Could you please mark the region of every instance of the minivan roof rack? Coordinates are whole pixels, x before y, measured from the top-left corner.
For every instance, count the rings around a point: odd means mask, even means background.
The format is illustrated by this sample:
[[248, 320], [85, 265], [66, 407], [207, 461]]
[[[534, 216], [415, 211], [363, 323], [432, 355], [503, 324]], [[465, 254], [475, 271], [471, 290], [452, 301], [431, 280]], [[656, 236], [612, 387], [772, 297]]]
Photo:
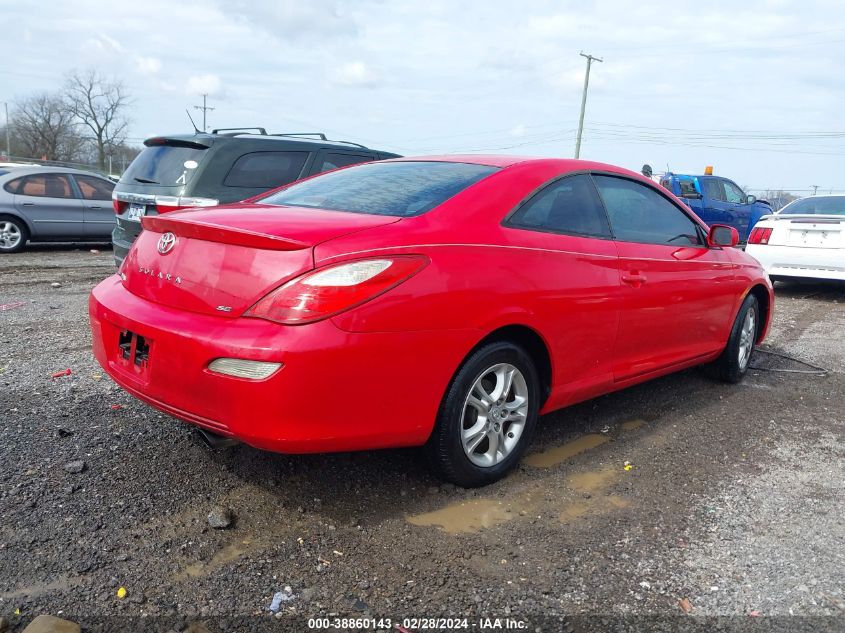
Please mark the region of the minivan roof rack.
[[284, 133], [272, 134], [272, 136], [314, 136], [322, 140], [329, 140], [325, 134], [320, 132], [306, 132], [304, 133]]
[[213, 129], [211, 133], [215, 135], [236, 136], [243, 134], [251, 134], [250, 130], [256, 130], [258, 134], [263, 136], [284, 137], [303, 137], [301, 138], [315, 137], [310, 140], [320, 140], [339, 144], [343, 144], [364, 149], [369, 149], [361, 144], [348, 141], [334, 140], [329, 139], [324, 132], [295, 132], [268, 134], [265, 128], [261, 127], [237, 127], [235, 128], [219, 128]]
[[248, 130], [257, 130], [259, 134], [263, 135], [267, 135], [266, 129], [262, 127], [235, 127], [233, 128], [221, 128], [213, 129], [211, 133], [214, 134], [218, 134], [221, 132], [243, 131]]

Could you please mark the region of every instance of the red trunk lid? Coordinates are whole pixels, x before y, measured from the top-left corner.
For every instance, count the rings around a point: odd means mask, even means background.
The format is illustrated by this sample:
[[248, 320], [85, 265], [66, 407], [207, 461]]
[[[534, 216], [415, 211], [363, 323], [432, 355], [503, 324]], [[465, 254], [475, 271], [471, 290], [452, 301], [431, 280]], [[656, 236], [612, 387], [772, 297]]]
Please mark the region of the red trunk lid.
[[[313, 247], [322, 242], [351, 233], [396, 222], [399, 218], [313, 209], [249, 204], [147, 217], [142, 220], [143, 230], [122, 266], [125, 287], [133, 293], [148, 300], [190, 311], [221, 316], [238, 316], [274, 288], [313, 267]], [[176, 236], [169, 249], [162, 253], [168, 242], [159, 242], [166, 232]]]

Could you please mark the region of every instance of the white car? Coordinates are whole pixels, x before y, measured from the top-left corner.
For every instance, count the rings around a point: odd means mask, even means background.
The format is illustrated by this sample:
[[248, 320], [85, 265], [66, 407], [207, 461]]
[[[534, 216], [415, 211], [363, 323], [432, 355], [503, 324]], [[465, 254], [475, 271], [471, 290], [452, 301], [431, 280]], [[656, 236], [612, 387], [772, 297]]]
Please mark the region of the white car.
[[799, 199], [787, 205], [776, 214], [763, 216], [754, 227], [749, 235], [746, 251], [761, 263], [773, 281], [790, 278], [810, 278], [832, 280], [845, 280], [845, 195], [821, 195]]

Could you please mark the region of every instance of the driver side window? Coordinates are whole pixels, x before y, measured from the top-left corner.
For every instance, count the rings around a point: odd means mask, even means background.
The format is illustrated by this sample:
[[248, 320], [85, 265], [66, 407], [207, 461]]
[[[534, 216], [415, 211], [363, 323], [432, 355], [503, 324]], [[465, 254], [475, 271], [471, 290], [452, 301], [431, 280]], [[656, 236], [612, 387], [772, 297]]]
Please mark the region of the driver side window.
[[615, 239], [620, 241], [678, 246], [703, 245], [697, 224], [680, 209], [657, 192], [642, 184], [628, 179], [610, 176], [594, 175], [594, 180], [604, 203]]

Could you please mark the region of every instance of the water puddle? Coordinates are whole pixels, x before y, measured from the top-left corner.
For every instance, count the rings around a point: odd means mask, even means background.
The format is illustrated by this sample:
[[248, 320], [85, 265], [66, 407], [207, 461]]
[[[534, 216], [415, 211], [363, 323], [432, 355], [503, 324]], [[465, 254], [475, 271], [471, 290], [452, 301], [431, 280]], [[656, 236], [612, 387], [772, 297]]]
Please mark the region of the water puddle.
[[511, 521], [522, 514], [526, 514], [531, 511], [536, 504], [529, 495], [521, 499], [506, 501], [490, 499], [476, 499], [450, 505], [438, 510], [408, 517], [408, 523], [419, 526], [436, 526], [448, 533], [471, 533]]
[[613, 479], [618, 475], [618, 471], [611, 469], [603, 469], [574, 474], [567, 479], [568, 486], [580, 492], [593, 493], [605, 489], [611, 484]]
[[188, 566], [174, 578], [176, 582], [184, 581], [189, 578], [196, 578], [206, 576], [215, 570], [239, 559], [254, 549], [254, 543], [252, 539], [248, 538], [241, 541], [227, 545], [213, 555], [209, 561], [195, 563]]
[[628, 421], [621, 424], [621, 429], [626, 431], [635, 430], [641, 428], [645, 423], [645, 421], [641, 419], [636, 419]]
[[82, 583], [82, 577], [70, 577], [62, 575], [50, 582], [34, 584], [20, 587], [8, 592], [0, 594], [0, 601], [18, 600], [23, 598], [32, 599], [36, 598], [49, 594], [60, 594], [70, 590]]
[[[630, 501], [617, 495], [609, 494], [610, 489], [622, 472], [620, 468], [604, 468], [571, 474], [566, 480], [566, 488], [579, 494], [582, 498], [563, 502], [552, 500], [547, 489], [533, 484], [529, 490], [508, 494], [504, 499], [474, 499], [449, 505], [440, 509], [407, 517], [408, 522], [417, 526], [434, 526], [450, 534], [473, 533], [507, 523], [526, 515], [536, 515], [539, 510], [557, 515], [560, 522], [565, 524], [586, 516], [594, 516], [629, 507]], [[562, 445], [528, 456], [524, 463], [537, 468], [550, 468], [570, 458], [609, 442], [611, 438], [603, 434], [588, 434]], [[620, 424], [621, 431], [631, 431], [641, 428], [646, 424], [645, 420], [635, 419]], [[543, 498], [547, 501], [541, 505]]]
[[548, 468], [556, 465], [574, 456], [597, 447], [609, 441], [607, 436], [599, 434], [589, 434], [557, 447], [552, 448], [542, 452], [532, 454], [525, 458], [524, 462], [531, 466], [541, 468]]

